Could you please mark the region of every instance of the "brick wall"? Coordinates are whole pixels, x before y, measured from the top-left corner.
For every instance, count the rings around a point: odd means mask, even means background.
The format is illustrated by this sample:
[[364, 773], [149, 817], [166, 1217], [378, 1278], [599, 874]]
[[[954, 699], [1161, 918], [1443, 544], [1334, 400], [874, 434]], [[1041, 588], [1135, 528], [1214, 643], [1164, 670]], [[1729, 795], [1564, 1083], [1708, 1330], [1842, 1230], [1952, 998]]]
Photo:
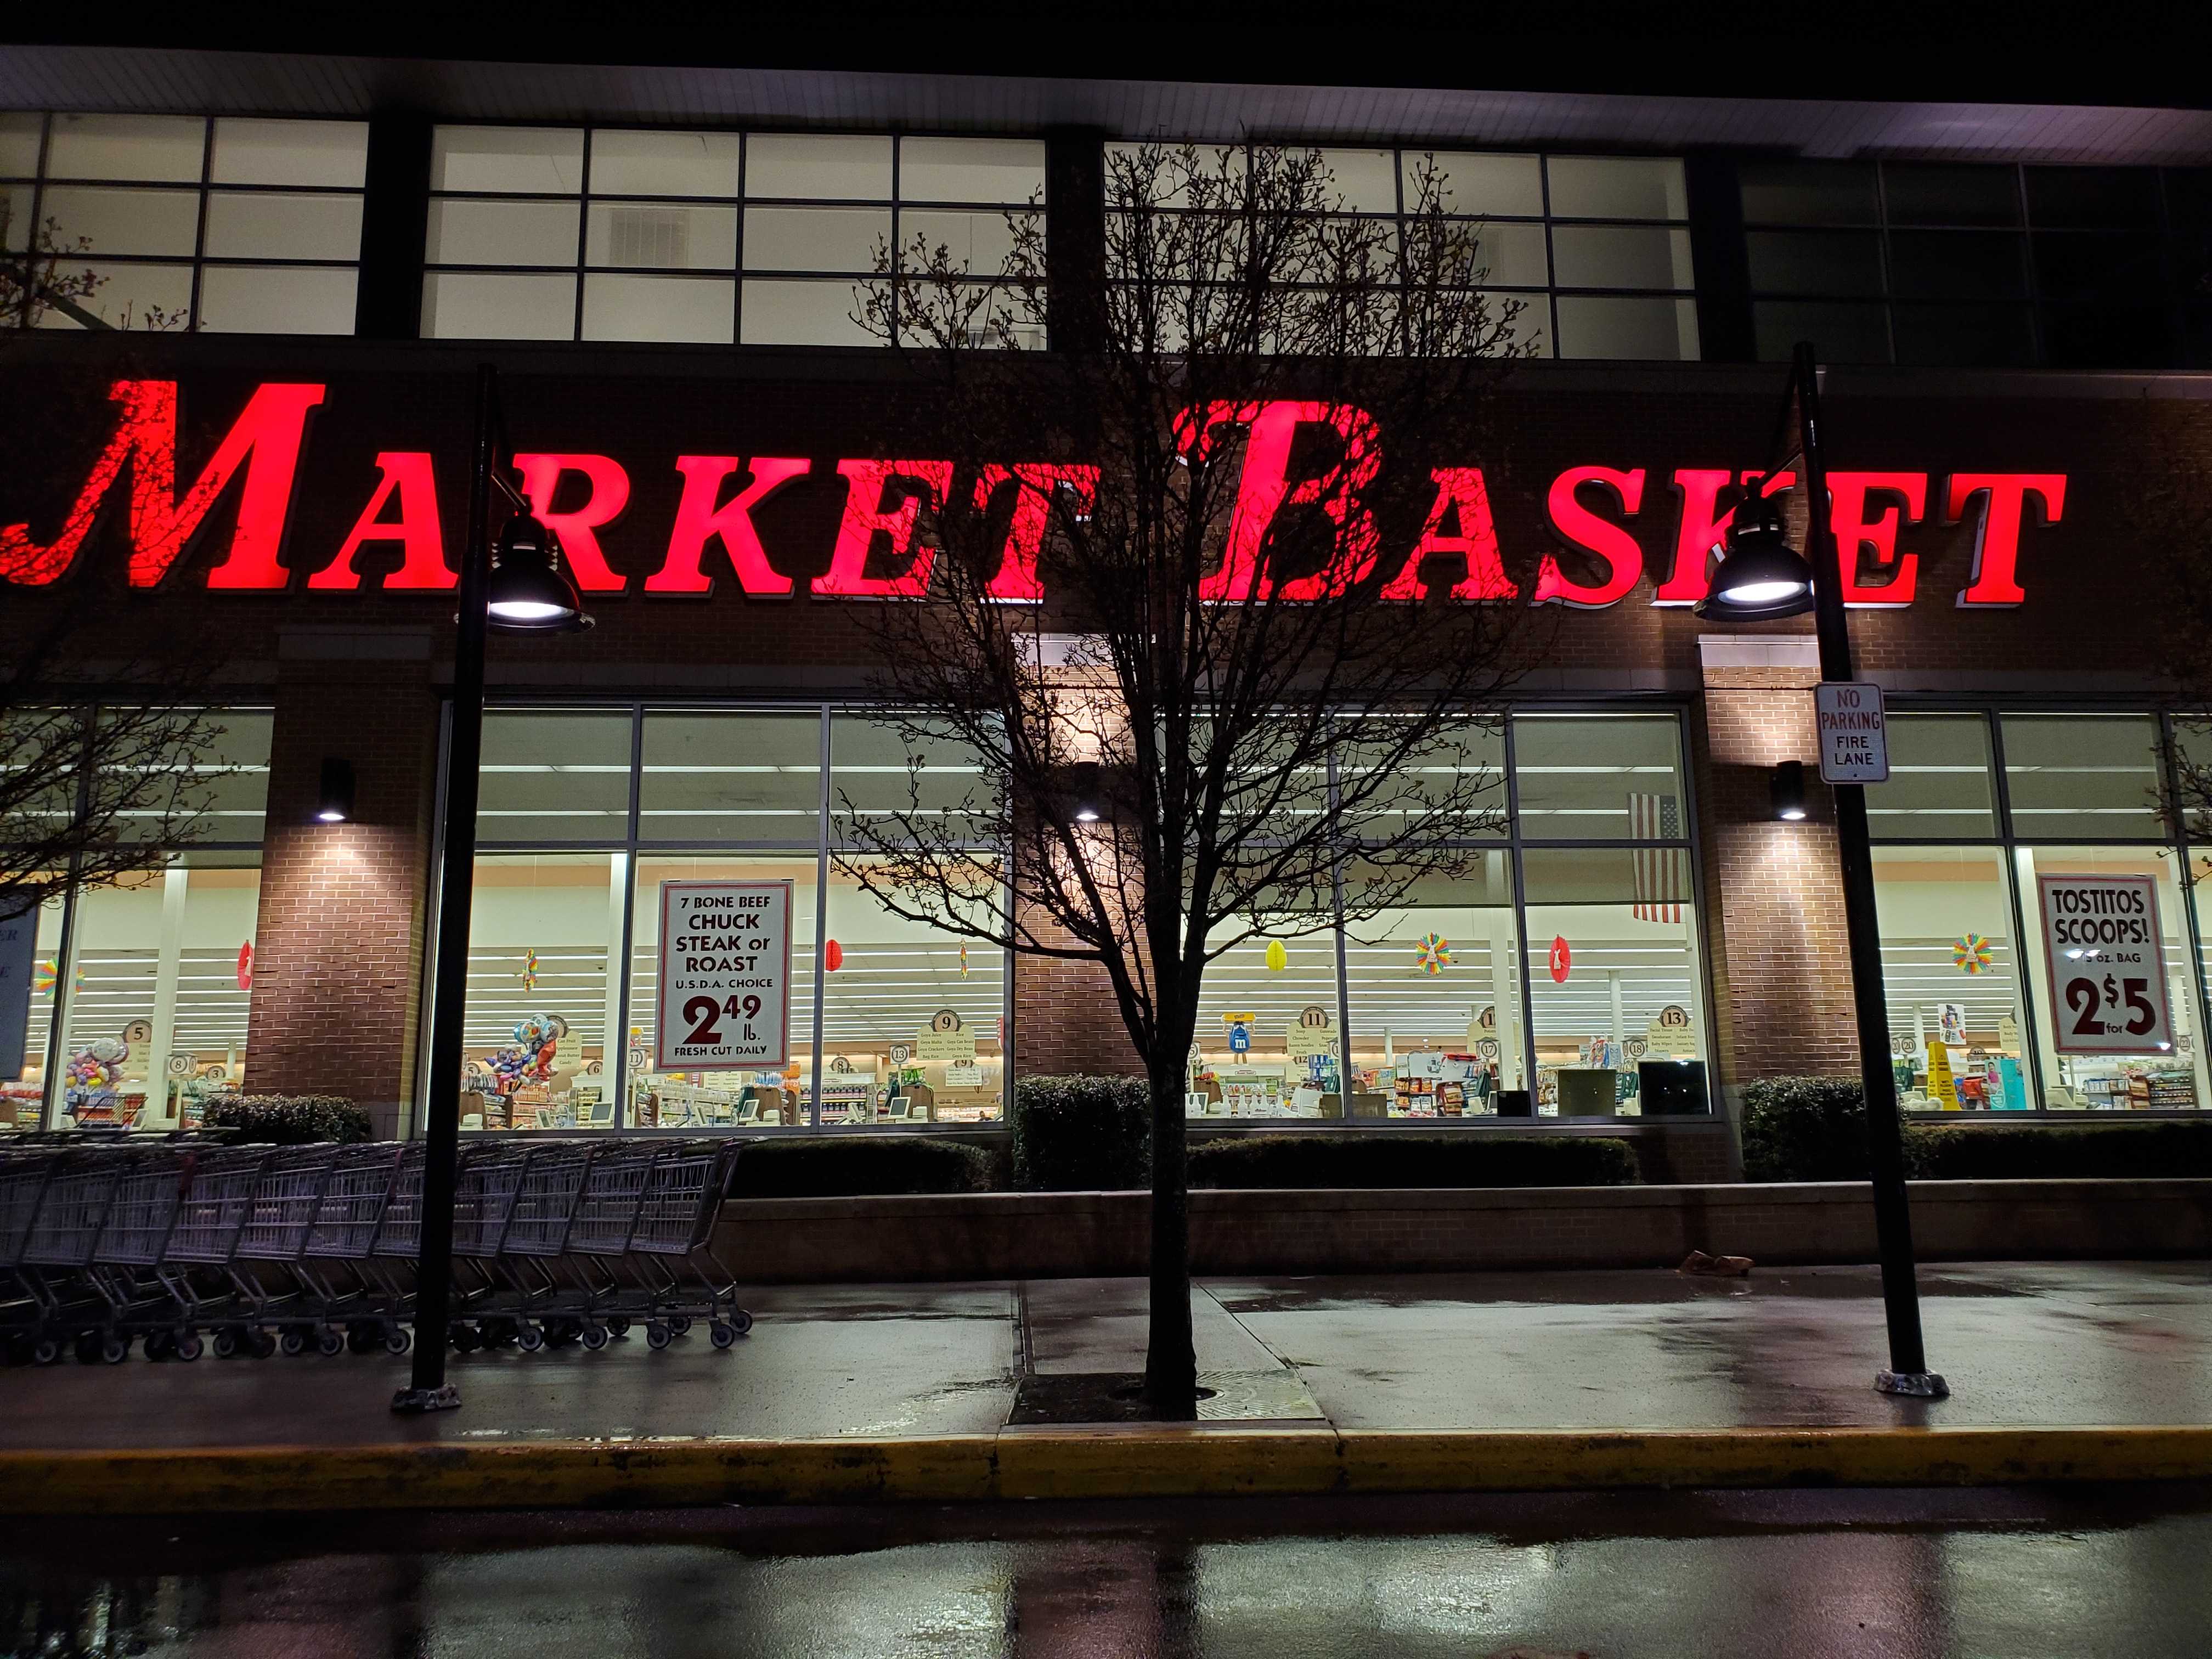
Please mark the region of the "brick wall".
[[[256, 1092], [339, 1094], [368, 1109], [380, 1133], [396, 1133], [404, 1126], [412, 1097], [422, 960], [437, 704], [428, 686], [425, 661], [393, 660], [386, 641], [376, 657], [349, 659], [320, 641], [281, 665], [273, 738], [246, 1085]], [[327, 755], [349, 759], [356, 773], [356, 816], [343, 825], [315, 821], [321, 763]]]
[[1705, 693], [1694, 744], [1720, 1076], [1732, 1085], [1776, 1074], [1856, 1071], [1856, 1041], [1832, 799], [1813, 768], [1806, 785], [1808, 818], [1796, 823], [1776, 821], [1771, 811], [1771, 770], [1778, 761], [1817, 761], [1812, 691], [1818, 669], [1802, 666], [1705, 667]]

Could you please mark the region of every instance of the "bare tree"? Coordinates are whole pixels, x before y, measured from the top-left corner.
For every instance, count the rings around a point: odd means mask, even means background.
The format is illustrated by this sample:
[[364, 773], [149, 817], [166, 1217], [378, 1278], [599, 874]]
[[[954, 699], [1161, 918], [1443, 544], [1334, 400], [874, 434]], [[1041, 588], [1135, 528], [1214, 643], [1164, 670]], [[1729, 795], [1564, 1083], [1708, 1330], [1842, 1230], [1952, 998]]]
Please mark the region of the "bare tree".
[[[1449, 182], [1431, 162], [1417, 168], [1402, 220], [1351, 216], [1318, 153], [1255, 145], [1216, 149], [1149, 143], [1109, 150], [1105, 168], [1105, 290], [1055, 296], [1059, 350], [1030, 352], [1047, 312], [1046, 252], [1037, 215], [1008, 215], [1011, 252], [988, 283], [945, 246], [884, 248], [858, 314], [912, 363], [955, 465], [896, 602], [868, 613], [885, 702], [912, 757], [904, 804], [866, 812], [844, 801], [838, 868], [895, 915], [1029, 956], [1097, 964], [1149, 1079], [1153, 1117], [1149, 1400], [1160, 1419], [1194, 1415], [1183, 1115], [1200, 990], [1206, 966], [1250, 938], [1310, 935], [1399, 904], [1422, 878], [1468, 872], [1504, 817], [1492, 741], [1529, 615], [1498, 555], [1480, 463], [1498, 461], [1491, 410], [1516, 345], [1515, 307], [1486, 300], [1483, 228], [1446, 213]], [[977, 758], [973, 787], [952, 799], [925, 763], [949, 746]]]
[[[219, 757], [222, 715], [209, 706], [212, 674], [204, 665], [108, 660], [91, 574], [80, 572], [67, 599], [42, 622], [16, 624], [0, 653], [0, 921], [24, 914], [73, 886], [102, 886], [163, 864], [171, 851], [200, 835], [204, 813], [231, 767]], [[52, 441], [53, 433], [89, 430], [108, 419], [112, 361], [98, 373], [42, 377], [30, 393], [10, 399], [4, 437], [8, 503], [34, 512], [68, 498], [74, 447]], [[91, 248], [49, 219], [26, 239], [26, 252], [0, 259], [0, 367], [5, 367], [9, 335], [59, 317], [101, 331], [113, 326], [88, 307], [104, 279], [76, 264]], [[122, 321], [159, 331], [175, 328], [182, 319], [154, 309]], [[8, 203], [0, 199], [0, 246], [8, 243]]]

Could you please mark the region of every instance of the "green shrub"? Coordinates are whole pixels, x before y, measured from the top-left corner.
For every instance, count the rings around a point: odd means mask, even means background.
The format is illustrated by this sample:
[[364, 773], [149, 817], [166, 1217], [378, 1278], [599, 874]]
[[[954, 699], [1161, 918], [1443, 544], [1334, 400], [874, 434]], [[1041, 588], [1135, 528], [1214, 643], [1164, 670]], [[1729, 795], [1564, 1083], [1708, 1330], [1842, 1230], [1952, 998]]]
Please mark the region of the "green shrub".
[[1035, 1076], [1018, 1079], [1015, 1085], [1012, 1133], [1014, 1185], [1023, 1190], [1124, 1190], [1150, 1185], [1150, 1097], [1148, 1081], [1139, 1076]]
[[374, 1128], [368, 1113], [349, 1098], [328, 1096], [224, 1095], [210, 1097], [204, 1107], [202, 1123], [208, 1128], [232, 1128], [234, 1143], [289, 1146], [330, 1142], [349, 1143], [370, 1140]]
[[994, 1160], [987, 1151], [957, 1140], [916, 1135], [832, 1136], [763, 1139], [746, 1143], [736, 1158], [729, 1192], [738, 1198], [825, 1197], [969, 1193], [993, 1189]]
[[2212, 1177], [2212, 1124], [2152, 1120], [2148, 1121], [2060, 1126], [1990, 1124], [1908, 1126], [1905, 1138], [1907, 1170], [1915, 1179], [2113, 1178]]
[[[2136, 1178], [2212, 1176], [2212, 1124], [2165, 1121], [2051, 1124], [1994, 1121], [1978, 1115], [1972, 1122], [1906, 1123], [1902, 1144], [1907, 1176], [1917, 1181], [2077, 1177]], [[1861, 1085], [1856, 1079], [1791, 1077], [1755, 1082], [1745, 1089], [1742, 1131], [1746, 1180], [1754, 1182], [1864, 1181], [1870, 1175]]]
[[1188, 1161], [1193, 1188], [1380, 1188], [1632, 1185], [1639, 1179], [1638, 1162], [1629, 1144], [1622, 1139], [1471, 1133], [1414, 1134], [1382, 1131], [1361, 1133], [1264, 1135], [1214, 1140], [1193, 1146]]
[[1865, 1180], [1869, 1175], [1867, 1133], [1861, 1084], [1856, 1078], [1794, 1076], [1763, 1079], [1748, 1085], [1744, 1091], [1741, 1127], [1745, 1178], [1752, 1182], [1784, 1182]]

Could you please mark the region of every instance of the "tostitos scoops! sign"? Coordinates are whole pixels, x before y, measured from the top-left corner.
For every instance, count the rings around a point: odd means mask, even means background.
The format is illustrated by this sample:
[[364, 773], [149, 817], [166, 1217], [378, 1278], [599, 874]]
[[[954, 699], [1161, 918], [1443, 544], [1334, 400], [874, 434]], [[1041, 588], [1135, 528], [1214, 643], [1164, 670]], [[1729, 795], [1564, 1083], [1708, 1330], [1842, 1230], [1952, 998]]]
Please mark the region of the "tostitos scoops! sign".
[[[325, 383], [267, 382], [255, 388], [197, 477], [180, 491], [177, 474], [178, 383], [125, 379], [110, 387], [118, 419], [59, 526], [0, 525], [0, 581], [32, 588], [56, 584], [70, 572], [102, 510], [127, 502], [130, 585], [159, 587], [207, 529], [229, 522], [229, 538], [208, 549], [204, 586], [216, 592], [443, 592], [457, 585], [429, 452], [379, 451], [376, 478], [333, 553], [287, 546], [310, 415], [326, 400]], [[599, 537], [630, 508], [631, 474], [614, 457], [595, 453], [526, 453], [513, 458], [539, 517], [557, 534], [586, 593], [708, 597], [725, 571], [748, 596], [791, 596], [795, 582], [771, 565], [753, 517], [774, 495], [813, 470], [804, 458], [677, 453], [672, 462], [681, 485], [656, 568], [636, 582], [610, 568]], [[1853, 574], [1845, 602], [1860, 607], [1906, 607], [1917, 599], [1918, 556], [1899, 547], [1905, 525], [1976, 523], [1972, 578], [1954, 599], [1960, 608], [2009, 608], [2024, 601], [2017, 571], [2025, 530], [2058, 523], [2066, 506], [2067, 475], [2046, 472], [1832, 471], [1831, 521]], [[1597, 610], [1620, 604], [1646, 574], [1644, 552], [1625, 523], [1678, 503], [1669, 574], [1653, 573], [1653, 605], [1685, 607], [1705, 597], [1709, 553], [1730, 522], [1720, 498], [1755, 472], [1683, 467], [1668, 475], [1596, 465], [1565, 468], [1549, 481], [1544, 507], [1553, 532], [1581, 554], [1582, 580], [1547, 555], [1528, 600]], [[1361, 514], [1346, 495], [1360, 475], [1356, 458], [1335, 499], [1291, 475], [1291, 441], [1302, 425], [1327, 422], [1344, 436], [1348, 458], [1377, 452], [1374, 423], [1355, 410], [1294, 401], [1194, 409], [1181, 423], [1185, 448], [1203, 447], [1231, 427], [1245, 431], [1244, 461], [1223, 567], [1206, 580], [1204, 597], [1233, 602], [1254, 596], [1267, 528], [1284, 505], [1321, 504], [1352, 538]], [[921, 597], [929, 590], [932, 552], [915, 535], [925, 503], [944, 504], [955, 480], [951, 461], [853, 459], [836, 462], [847, 494], [828, 570], [808, 584], [813, 594], [835, 598]], [[1380, 595], [1386, 601], [1424, 599], [1423, 562], [1433, 554], [1461, 556], [1466, 574], [1449, 591], [1455, 599], [1497, 601], [1521, 597], [1504, 568], [1483, 470], [1468, 465], [1435, 471], [1436, 500], [1419, 541], [1395, 554]], [[1061, 487], [1088, 495], [1096, 471], [1060, 462], [986, 468], [973, 485], [979, 508], [1000, 489], [1021, 481], [991, 596], [1013, 603], [1042, 599], [1036, 565], [1047, 525], [1040, 491]], [[866, 574], [884, 538], [898, 574]], [[365, 550], [384, 568], [381, 577], [366, 574], [357, 562]], [[217, 519], [217, 502], [234, 496], [235, 519]], [[1768, 481], [1771, 491], [1795, 485], [1786, 471]]]

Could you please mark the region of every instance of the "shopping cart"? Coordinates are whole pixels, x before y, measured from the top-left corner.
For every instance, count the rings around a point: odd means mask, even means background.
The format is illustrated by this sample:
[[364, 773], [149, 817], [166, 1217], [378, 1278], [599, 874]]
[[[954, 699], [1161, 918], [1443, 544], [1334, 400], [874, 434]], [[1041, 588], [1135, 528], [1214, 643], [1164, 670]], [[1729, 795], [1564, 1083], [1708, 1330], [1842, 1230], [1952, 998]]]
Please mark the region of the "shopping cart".
[[[380, 1349], [393, 1355], [407, 1352], [412, 1340], [405, 1321], [411, 1306], [411, 1285], [383, 1271], [374, 1259], [374, 1246], [406, 1162], [406, 1151], [395, 1145], [343, 1148], [331, 1164], [295, 1270], [323, 1299], [327, 1318], [344, 1320], [347, 1347], [358, 1354]], [[416, 1157], [415, 1195], [418, 1209], [420, 1158]]]
[[234, 1261], [264, 1175], [275, 1155], [264, 1147], [210, 1152], [198, 1158], [191, 1170], [156, 1273], [174, 1304], [178, 1324], [168, 1338], [150, 1333], [146, 1344], [149, 1357], [161, 1358], [165, 1350], [185, 1360], [198, 1357], [203, 1330], [211, 1330], [214, 1352], [228, 1358], [242, 1346], [263, 1352], [276, 1346], [252, 1322], [259, 1312], [258, 1286], [238, 1273]]
[[134, 1154], [103, 1150], [64, 1154], [50, 1174], [30, 1221], [20, 1256], [21, 1281], [38, 1306], [40, 1334], [57, 1346], [72, 1342], [80, 1362], [119, 1364], [130, 1352], [130, 1339], [111, 1325], [107, 1299], [100, 1292], [91, 1271], [94, 1253], [121, 1185], [132, 1170]]
[[0, 1154], [0, 1267], [7, 1276], [0, 1284], [0, 1329], [5, 1329], [5, 1355], [9, 1364], [51, 1364], [59, 1357], [62, 1344], [46, 1330], [46, 1304], [26, 1270], [23, 1253], [51, 1179], [63, 1164], [62, 1154], [49, 1151], [9, 1151]]
[[708, 1247], [740, 1144], [726, 1140], [682, 1143], [662, 1152], [648, 1169], [629, 1249], [645, 1288], [647, 1345], [658, 1351], [689, 1330], [695, 1316], [708, 1318], [713, 1346], [726, 1350], [752, 1328], [752, 1316], [734, 1303], [738, 1287], [711, 1255]]
[[319, 1211], [324, 1190], [344, 1149], [331, 1144], [289, 1150], [270, 1158], [258, 1178], [234, 1249], [234, 1261], [244, 1265], [239, 1276], [252, 1306], [251, 1326], [290, 1357], [313, 1347], [327, 1357], [345, 1349], [345, 1334], [329, 1322], [326, 1305], [312, 1276], [300, 1271], [307, 1238]]
[[[423, 1218], [424, 1151], [419, 1144], [276, 1149], [143, 1140], [0, 1149], [0, 1354], [11, 1362], [51, 1363], [72, 1346], [83, 1363], [118, 1363], [140, 1340], [149, 1358], [192, 1359], [210, 1342], [218, 1356], [408, 1351]], [[460, 1151], [456, 1165], [453, 1243], [456, 1293], [446, 1338], [460, 1351], [507, 1343], [527, 1351], [574, 1342], [597, 1351], [642, 1320], [650, 1347], [662, 1349], [703, 1318], [717, 1349], [728, 1349], [753, 1323], [708, 1248], [738, 1144], [607, 1140], [480, 1144]]]

